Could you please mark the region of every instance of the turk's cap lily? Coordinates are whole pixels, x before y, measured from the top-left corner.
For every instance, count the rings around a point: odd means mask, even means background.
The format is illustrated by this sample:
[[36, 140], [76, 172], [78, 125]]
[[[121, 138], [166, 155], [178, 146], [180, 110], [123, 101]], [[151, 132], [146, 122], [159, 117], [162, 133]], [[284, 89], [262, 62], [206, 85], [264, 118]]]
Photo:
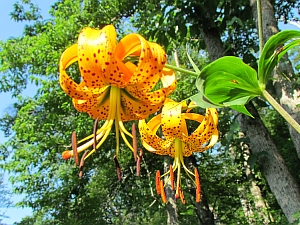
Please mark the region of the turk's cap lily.
[[[80, 32], [78, 39], [78, 43], [71, 46], [63, 53], [60, 62], [60, 84], [62, 88], [69, 96], [73, 98], [73, 103], [76, 109], [81, 112], [86, 112], [94, 119], [107, 119], [109, 113], [110, 103], [110, 93], [112, 85], [120, 89], [120, 111], [122, 120], [125, 121], [145, 118], [150, 114], [154, 113], [159, 110], [168, 95], [173, 92], [176, 86], [176, 79], [173, 71], [164, 67], [166, 60], [166, 54], [162, 47], [157, 44], [148, 41], [138, 34], [130, 34], [125, 36], [118, 44], [116, 38], [116, 30], [111, 24], [99, 30], [87, 27]], [[82, 79], [78, 85], [67, 73], [67, 68], [77, 61]], [[162, 84], [162, 88], [152, 91], [160, 80]], [[128, 58], [137, 58], [138, 62], [131, 62]]]
[[[182, 112], [183, 104], [168, 100], [165, 104], [162, 110], [162, 113], [152, 118], [148, 123], [144, 120], [140, 120], [139, 124], [139, 128], [142, 139], [143, 146], [149, 151], [161, 155], [168, 155], [175, 158], [175, 151], [174, 146], [176, 138], [185, 144], [184, 149], [182, 149], [182, 155], [186, 157], [190, 156], [194, 152], [202, 152], [214, 146], [218, 140], [218, 131], [217, 127], [218, 123], [218, 111], [214, 108], [207, 108], [204, 116], [196, 113]], [[188, 132], [186, 120], [198, 121], [199, 125], [190, 135]], [[162, 138], [156, 133], [161, 126], [163, 137]]]
[[[184, 204], [185, 202], [180, 182], [181, 165], [190, 178], [195, 177], [196, 191], [196, 201], [200, 202], [200, 177], [197, 169], [193, 172], [191, 171], [185, 166], [183, 157], [189, 157], [194, 152], [202, 152], [214, 146], [218, 140], [218, 131], [217, 127], [218, 123], [218, 114], [216, 108], [207, 108], [204, 116], [196, 113], [182, 112], [185, 104], [179, 103], [169, 100], [168, 100], [162, 109], [162, 113], [157, 115], [151, 119], [148, 123], [144, 120], [140, 120], [139, 124], [139, 128], [143, 146], [150, 152], [161, 155], [168, 155], [174, 158], [173, 164], [168, 172], [161, 176], [157, 176], [156, 180], [157, 186], [157, 190], [160, 186], [158, 193], [164, 193], [162, 189], [160, 181], [161, 177], [169, 174], [169, 180], [174, 183], [174, 172], [177, 172], [177, 180], [175, 197], [179, 199], [179, 196]], [[191, 120], [199, 123], [198, 127], [190, 135], [188, 132], [186, 120]], [[160, 127], [162, 131], [162, 138], [157, 134]], [[165, 197], [161, 194], [163, 200], [165, 203]]]
[[[74, 107], [80, 112], [86, 112], [96, 120], [93, 133], [89, 136], [76, 143], [76, 149], [63, 152], [63, 158], [68, 159], [73, 156], [92, 147], [92, 149], [84, 158], [88, 157], [98, 149], [104, 142], [108, 136], [114, 123], [115, 124], [116, 146], [116, 155], [118, 155], [119, 147], [119, 135], [121, 135], [124, 141], [131, 150], [134, 149], [127, 139], [133, 136], [124, 128], [123, 121], [127, 121], [146, 118], [151, 114], [156, 112], [160, 109], [168, 95], [172, 93], [176, 86], [176, 80], [174, 72], [172, 70], [165, 68], [166, 58], [166, 54], [162, 47], [155, 43], [149, 42], [140, 35], [136, 34], [128, 34], [117, 43], [116, 34], [116, 30], [112, 25], [108, 25], [99, 30], [87, 27], [80, 32], [78, 39], [78, 43], [71, 46], [65, 50], [60, 59], [60, 76], [59, 80], [62, 88], [72, 99]], [[77, 61], [81, 78], [80, 82], [74, 81], [69, 75], [68, 67]], [[98, 120], [105, 120], [104, 124], [98, 129]], [[159, 81], [161, 82], [161, 89], [156, 87]], [[115, 163], [117, 159], [115, 156]]]

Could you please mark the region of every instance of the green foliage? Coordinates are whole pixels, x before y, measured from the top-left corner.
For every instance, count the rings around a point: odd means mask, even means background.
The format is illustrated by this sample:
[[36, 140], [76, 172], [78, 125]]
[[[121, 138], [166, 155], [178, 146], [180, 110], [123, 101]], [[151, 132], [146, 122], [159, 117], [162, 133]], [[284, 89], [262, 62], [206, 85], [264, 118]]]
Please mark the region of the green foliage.
[[[226, 56], [216, 60], [203, 68], [197, 79], [196, 84], [199, 93], [189, 98], [193, 101], [200, 107], [224, 107], [228, 106], [235, 110], [243, 113], [251, 117], [251, 115], [244, 106], [252, 99], [259, 96], [263, 97], [270, 101], [264, 92], [266, 85], [270, 78], [271, 73], [278, 64], [282, 56], [289, 50], [294, 47], [299, 45], [299, 38], [300, 32], [298, 31], [287, 30], [280, 32], [269, 39], [264, 47], [259, 59], [258, 68], [258, 76], [255, 70], [241, 61], [238, 57]], [[276, 105], [272, 104], [279, 113], [280, 109], [276, 108]], [[196, 72], [200, 70], [195, 67]], [[282, 45], [287, 42], [289, 42], [285, 45]]]
[[[259, 81], [261, 85], [266, 85], [270, 78], [271, 73], [278, 64], [283, 55], [289, 50], [294, 47], [299, 45], [300, 35], [300, 31], [292, 30], [286, 30], [278, 33], [270, 38], [265, 45], [259, 59], [258, 69], [258, 73]], [[283, 44], [288, 43], [285, 45]]]
[[221, 58], [206, 66], [201, 72], [196, 82], [196, 86], [200, 93], [191, 98], [198, 106], [202, 107], [206, 107], [208, 102], [212, 107], [220, 107], [229, 106], [250, 116], [245, 107], [239, 108], [235, 106], [242, 106], [249, 102], [253, 98], [261, 95], [261, 90], [258, 84], [255, 70], [243, 63], [239, 58], [229, 56]]

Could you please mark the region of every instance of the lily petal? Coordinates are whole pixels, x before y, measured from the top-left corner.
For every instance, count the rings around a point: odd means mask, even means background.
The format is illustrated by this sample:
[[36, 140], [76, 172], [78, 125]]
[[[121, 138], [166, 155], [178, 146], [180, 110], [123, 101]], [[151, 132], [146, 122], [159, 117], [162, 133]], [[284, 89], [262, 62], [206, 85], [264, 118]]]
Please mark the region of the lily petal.
[[85, 99], [90, 97], [91, 95], [92, 97], [92, 92], [86, 89], [84, 85], [79, 85], [70, 78], [66, 72], [66, 70], [68, 66], [77, 61], [77, 48], [78, 46], [79, 45], [75, 44], [71, 46], [62, 54], [60, 61], [60, 76], [59, 78], [60, 84], [62, 88], [70, 97], [75, 98], [81, 98]]
[[161, 117], [161, 124], [163, 133], [166, 138], [175, 137], [181, 139], [184, 135], [184, 137], [188, 136], [188, 133], [186, 127], [182, 125], [185, 124], [185, 120], [181, 118], [181, 107], [182, 109], [181, 103], [173, 102], [169, 102], [164, 105], [164, 106], [162, 110]]

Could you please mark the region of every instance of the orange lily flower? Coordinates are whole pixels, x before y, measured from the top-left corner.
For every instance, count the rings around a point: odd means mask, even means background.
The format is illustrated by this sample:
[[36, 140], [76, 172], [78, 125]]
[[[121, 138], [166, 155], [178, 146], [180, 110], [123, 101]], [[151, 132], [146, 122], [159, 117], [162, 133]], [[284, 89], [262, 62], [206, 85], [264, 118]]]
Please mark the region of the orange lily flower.
[[[159, 170], [156, 174], [156, 185], [158, 194], [160, 194], [164, 202], [166, 202], [166, 197], [165, 197], [161, 178], [169, 173], [169, 178], [171, 182], [172, 189], [175, 189], [174, 184], [174, 172], [177, 172], [177, 178], [175, 198], [180, 198], [184, 204], [185, 202], [180, 183], [181, 165], [190, 178], [195, 177], [196, 191], [196, 201], [200, 203], [200, 179], [197, 168], [193, 173], [184, 165], [184, 157], [188, 157], [192, 155], [193, 152], [202, 152], [210, 148], [215, 145], [218, 139], [218, 131], [217, 127], [218, 123], [218, 114], [216, 108], [207, 108], [205, 116], [199, 114], [187, 112], [181, 112], [186, 105], [168, 100], [162, 109], [162, 113], [152, 118], [147, 124], [145, 120], [140, 120], [139, 124], [139, 128], [143, 146], [149, 151], [161, 155], [169, 155], [175, 159], [168, 172], [161, 176]], [[194, 132], [189, 135], [186, 123], [186, 120], [192, 120], [200, 123]], [[161, 127], [163, 138], [158, 136], [156, 131]]]
[[[72, 98], [74, 106], [78, 111], [87, 113], [96, 120], [106, 120], [100, 129], [95, 129], [94, 134], [91, 135], [78, 142], [88, 141], [86, 143], [73, 150], [63, 152], [63, 158], [68, 159], [74, 155], [83, 151], [93, 145], [92, 151], [84, 157], [86, 158], [98, 149], [103, 143], [109, 134], [114, 123], [116, 131], [116, 154], [118, 154], [119, 148], [119, 132], [129, 148], [133, 150], [132, 146], [128, 141], [126, 135], [132, 137], [131, 133], [126, 130], [123, 124], [123, 121], [137, 120], [146, 118], [150, 114], [154, 113], [160, 109], [166, 98], [176, 88], [176, 80], [174, 72], [165, 68], [166, 56], [165, 51], [158, 44], [149, 42], [141, 36], [137, 34], [130, 34], [125, 36], [118, 44], [116, 40], [116, 30], [111, 24], [102, 29], [98, 30], [87, 27], [80, 32], [78, 39], [78, 43], [71, 46], [65, 50], [60, 59], [60, 84], [63, 90]], [[67, 67], [78, 61], [81, 77], [81, 81], [78, 85], [67, 73]], [[162, 84], [162, 88], [152, 91], [159, 80]], [[130, 61], [130, 56], [139, 60], [134, 63]]]

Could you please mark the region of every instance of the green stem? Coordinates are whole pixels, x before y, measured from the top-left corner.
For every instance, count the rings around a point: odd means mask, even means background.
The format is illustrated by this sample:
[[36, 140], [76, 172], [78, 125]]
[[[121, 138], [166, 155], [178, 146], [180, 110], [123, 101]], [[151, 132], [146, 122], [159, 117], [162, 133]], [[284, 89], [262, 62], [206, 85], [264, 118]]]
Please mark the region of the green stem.
[[263, 28], [262, 17], [262, 13], [261, 0], [257, 0], [257, 9], [258, 25], [258, 29], [259, 41], [260, 55], [262, 52], [264, 44], [263, 35]]
[[299, 134], [300, 132], [300, 125], [295, 121], [291, 115], [287, 113], [277, 101], [265, 90], [263, 92], [263, 96], [280, 114]]
[[198, 76], [199, 74], [193, 71], [192, 71], [185, 69], [175, 66], [169, 64], [165, 64], [165, 67], [173, 70], [176, 71], [180, 72], [194, 76]]

